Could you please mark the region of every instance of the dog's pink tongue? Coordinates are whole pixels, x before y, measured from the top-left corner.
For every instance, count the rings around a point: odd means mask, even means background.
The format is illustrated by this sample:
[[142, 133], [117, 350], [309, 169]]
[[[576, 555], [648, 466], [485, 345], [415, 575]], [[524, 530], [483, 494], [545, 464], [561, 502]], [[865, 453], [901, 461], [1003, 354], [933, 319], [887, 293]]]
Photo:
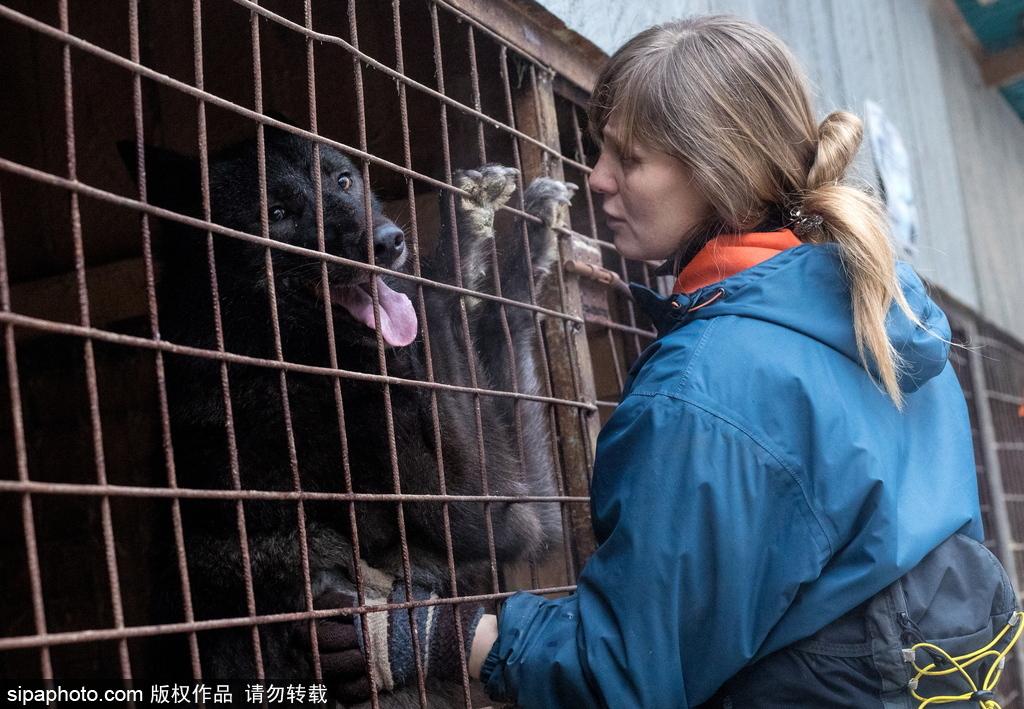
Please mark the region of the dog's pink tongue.
[[[406, 295], [392, 290], [380, 277], [375, 277], [380, 307], [380, 329], [383, 339], [391, 346], [405, 346], [414, 341], [418, 333], [418, 321], [413, 305]], [[356, 319], [371, 328], [376, 328], [372, 299], [367, 291], [360, 287], [346, 287], [333, 290], [332, 301], [345, 308]]]

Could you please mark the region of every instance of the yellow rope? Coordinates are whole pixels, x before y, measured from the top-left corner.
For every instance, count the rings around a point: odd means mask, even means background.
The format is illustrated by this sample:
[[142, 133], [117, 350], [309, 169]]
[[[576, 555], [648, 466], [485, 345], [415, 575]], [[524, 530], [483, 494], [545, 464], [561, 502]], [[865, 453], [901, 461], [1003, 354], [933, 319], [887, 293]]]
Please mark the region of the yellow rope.
[[[1002, 673], [1006, 656], [1014, 646], [1024, 631], [1024, 612], [1015, 611], [1001, 631], [985, 646], [969, 653], [954, 657], [937, 645], [925, 642], [917, 643], [911, 648], [915, 653], [919, 650], [927, 650], [937, 654], [952, 666], [941, 670], [935, 669], [937, 663], [932, 663], [922, 668], [917, 665], [916, 659], [911, 662], [917, 673], [909, 685], [913, 697], [921, 702], [917, 709], [922, 709], [933, 704], [946, 704], [965, 701], [977, 701], [982, 709], [1001, 709], [1000, 704], [990, 697]], [[942, 695], [931, 697], [920, 696], [917, 691], [921, 678], [944, 676], [958, 672], [964, 678], [970, 687], [970, 691], [959, 695]], [[987, 658], [993, 658], [993, 663], [986, 673], [980, 688], [974, 682], [966, 668]], [[1013, 635], [1002, 650], [995, 650], [995, 646], [1015, 627]]]

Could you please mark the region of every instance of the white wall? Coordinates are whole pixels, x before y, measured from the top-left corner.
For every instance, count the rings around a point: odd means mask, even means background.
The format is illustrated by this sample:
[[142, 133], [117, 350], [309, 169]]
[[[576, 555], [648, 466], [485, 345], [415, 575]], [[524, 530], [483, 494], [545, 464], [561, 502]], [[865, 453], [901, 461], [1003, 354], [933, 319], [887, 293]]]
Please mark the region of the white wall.
[[[637, 31], [657, 22], [700, 12], [728, 12], [759, 21], [781, 35], [799, 56], [815, 87], [819, 115], [841, 107], [862, 115], [865, 99], [877, 101], [900, 131], [913, 157], [913, 184], [921, 219], [919, 251], [913, 262], [921, 274], [997, 324], [1024, 338], [1024, 296], [1021, 291], [1024, 268], [1024, 125], [997, 91], [983, 86], [973, 60], [929, 0], [651, 0], [627, 3], [604, 0], [539, 0], [541, 4], [575, 30], [609, 53]], [[875, 181], [866, 148], [857, 162], [859, 176]]]

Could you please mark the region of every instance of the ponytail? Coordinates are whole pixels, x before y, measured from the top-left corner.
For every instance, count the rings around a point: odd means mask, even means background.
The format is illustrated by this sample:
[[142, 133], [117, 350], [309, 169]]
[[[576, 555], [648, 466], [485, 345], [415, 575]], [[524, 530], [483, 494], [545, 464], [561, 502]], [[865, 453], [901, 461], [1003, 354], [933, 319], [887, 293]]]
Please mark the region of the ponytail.
[[849, 283], [855, 340], [862, 364], [870, 373], [869, 361], [873, 363], [882, 387], [898, 408], [902, 409], [903, 397], [897, 380], [904, 362], [890, 342], [886, 330], [886, 317], [894, 301], [913, 323], [923, 327], [905, 299], [897, 277], [894, 251], [890, 242], [888, 224], [882, 205], [877, 198], [857, 188], [839, 183], [862, 141], [863, 131], [860, 119], [850, 113], [837, 111], [826, 117], [819, 127], [817, 149], [800, 205], [802, 213], [821, 216], [821, 225], [818, 231], [807, 236], [806, 241], [837, 243]]

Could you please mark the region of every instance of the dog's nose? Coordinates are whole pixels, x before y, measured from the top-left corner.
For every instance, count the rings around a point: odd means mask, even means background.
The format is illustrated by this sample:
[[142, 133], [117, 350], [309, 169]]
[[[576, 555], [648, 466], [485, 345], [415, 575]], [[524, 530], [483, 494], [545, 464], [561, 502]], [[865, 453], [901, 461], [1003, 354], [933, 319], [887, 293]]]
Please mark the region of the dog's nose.
[[394, 224], [389, 222], [374, 229], [374, 257], [375, 263], [386, 267], [395, 261], [403, 252], [405, 248], [403, 231]]

